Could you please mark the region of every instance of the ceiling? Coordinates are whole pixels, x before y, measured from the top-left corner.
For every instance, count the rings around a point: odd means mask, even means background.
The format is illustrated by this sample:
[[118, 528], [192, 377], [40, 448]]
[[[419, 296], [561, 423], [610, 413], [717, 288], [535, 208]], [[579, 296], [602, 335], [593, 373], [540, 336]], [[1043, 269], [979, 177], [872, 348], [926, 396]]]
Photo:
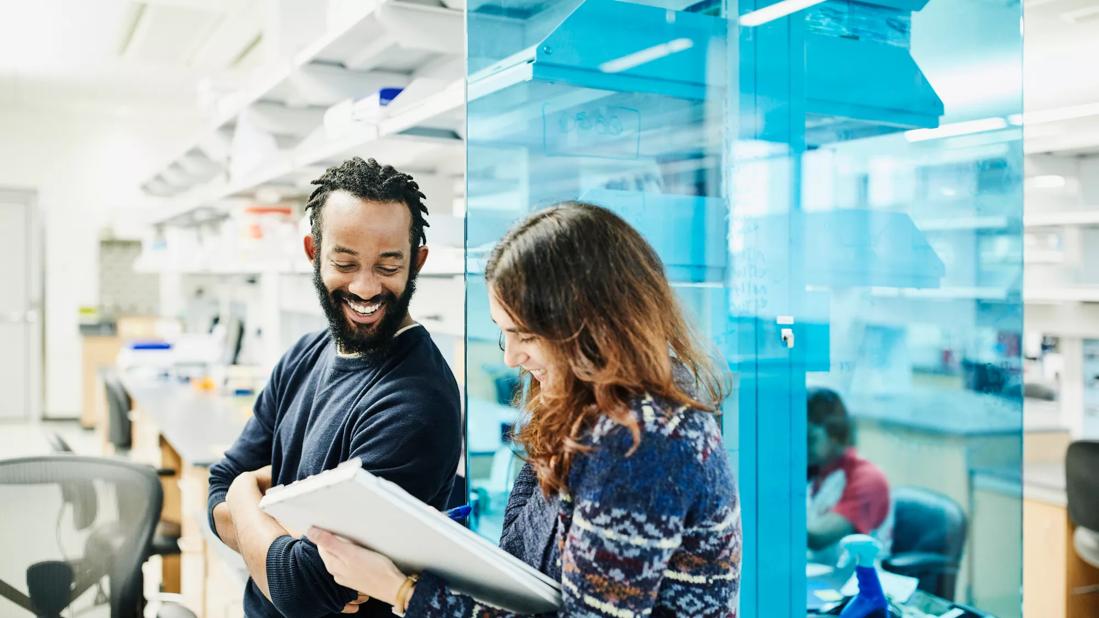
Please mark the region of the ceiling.
[[[1096, 154], [1099, 150], [1099, 77], [1094, 68], [1095, 59], [1099, 58], [1099, 0], [1025, 0], [1024, 103], [1027, 116], [1025, 147], [1028, 153], [1048, 152], [1071, 156]], [[1065, 117], [1061, 120], [1049, 120], [1058, 116]]]
[[[243, 72], [263, 58], [265, 18], [277, 3], [261, 0], [0, 0], [0, 106], [105, 113], [121, 116], [137, 113], [195, 113], [216, 92], [232, 86]], [[1099, 56], [1099, 0], [1023, 0], [1025, 17], [1024, 103], [1027, 113], [1095, 103], [1097, 109], [1083, 117], [1028, 127], [1028, 151], [1064, 151], [1076, 154], [1099, 150], [1099, 82], [1090, 63]], [[1018, 51], [1011, 24], [956, 24], [953, 0], [932, 0], [922, 13], [940, 13], [944, 18], [934, 29], [949, 37], [972, 36], [966, 69], [958, 69], [957, 55], [944, 61], [934, 81], [945, 97], [1017, 97]], [[1013, 0], [969, 0], [1007, 7], [1003, 14], [1011, 15]], [[964, 108], [970, 101], [960, 100], [947, 109]], [[998, 84], [1009, 84], [999, 92], [993, 92]], [[983, 76], [984, 86], [973, 86]]]
[[0, 0], [0, 106], [108, 113], [122, 116], [140, 112], [196, 111], [199, 101], [199, 84], [229, 79], [255, 61], [264, 13], [262, 0]]

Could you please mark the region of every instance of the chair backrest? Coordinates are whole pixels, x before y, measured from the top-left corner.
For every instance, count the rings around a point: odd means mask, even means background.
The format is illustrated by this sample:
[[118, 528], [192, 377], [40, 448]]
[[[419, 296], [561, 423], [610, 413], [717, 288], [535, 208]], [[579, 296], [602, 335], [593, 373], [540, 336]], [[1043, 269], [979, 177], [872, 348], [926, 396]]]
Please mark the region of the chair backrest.
[[132, 407], [131, 399], [121, 381], [113, 371], [106, 370], [101, 373], [108, 406], [108, 440], [117, 448], [128, 449], [131, 445], [131, 424], [129, 413]]
[[112, 618], [132, 618], [140, 615], [140, 565], [144, 562], [162, 504], [162, 489], [155, 471], [151, 467], [115, 460], [65, 454], [0, 460], [0, 568], [0, 616], [59, 616], [65, 607], [71, 610], [64, 613], [75, 615], [101, 602], [106, 589]]
[[72, 453], [73, 450], [59, 433], [50, 431], [46, 433], [47, 440], [53, 453]]
[[1069, 445], [1066, 455], [1066, 493], [1069, 518], [1075, 525], [1099, 532], [1099, 441], [1075, 441]]
[[965, 542], [967, 524], [964, 512], [959, 504], [949, 497], [927, 489], [914, 487], [898, 487], [892, 491], [895, 515], [891, 553], [924, 552], [939, 554], [959, 562]]

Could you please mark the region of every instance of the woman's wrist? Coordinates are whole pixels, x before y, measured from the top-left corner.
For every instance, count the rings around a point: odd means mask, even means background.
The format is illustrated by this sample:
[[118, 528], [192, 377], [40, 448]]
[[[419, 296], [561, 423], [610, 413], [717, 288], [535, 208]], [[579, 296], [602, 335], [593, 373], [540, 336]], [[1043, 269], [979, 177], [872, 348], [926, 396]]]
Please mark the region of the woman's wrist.
[[397, 592], [396, 599], [393, 605], [393, 613], [403, 617], [407, 609], [410, 601], [414, 593], [415, 587], [419, 579], [419, 575], [409, 575], [403, 581]]
[[394, 606], [398, 603], [400, 590], [407, 578], [405, 574], [399, 571], [395, 570], [388, 578], [388, 582], [384, 588], [388, 591], [386, 597], [378, 599], [388, 604]]

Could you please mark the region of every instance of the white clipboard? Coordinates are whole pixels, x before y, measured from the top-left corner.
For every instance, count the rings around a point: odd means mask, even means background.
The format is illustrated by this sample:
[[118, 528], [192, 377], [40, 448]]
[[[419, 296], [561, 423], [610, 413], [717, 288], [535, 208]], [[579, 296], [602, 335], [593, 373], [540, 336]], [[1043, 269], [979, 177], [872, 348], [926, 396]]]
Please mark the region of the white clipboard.
[[480, 602], [518, 613], [532, 614], [555, 611], [561, 604], [560, 588], [558, 583], [412, 496], [396, 484], [378, 477], [361, 468], [361, 461], [356, 458], [335, 468], [284, 486], [272, 487], [258, 505], [289, 529], [303, 532], [314, 526], [328, 530], [389, 557], [406, 573], [428, 571], [443, 578], [452, 590], [470, 595]]

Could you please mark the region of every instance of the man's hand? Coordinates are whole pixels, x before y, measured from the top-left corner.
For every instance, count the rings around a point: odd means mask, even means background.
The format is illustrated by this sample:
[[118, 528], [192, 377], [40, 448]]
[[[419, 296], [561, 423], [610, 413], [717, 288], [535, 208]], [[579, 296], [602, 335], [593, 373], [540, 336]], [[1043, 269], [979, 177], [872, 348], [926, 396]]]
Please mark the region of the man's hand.
[[262, 494], [266, 494], [272, 485], [272, 468], [271, 464], [250, 473], [255, 477], [257, 486]]
[[[229, 492], [236, 496], [234, 500], [239, 501], [239, 495], [249, 493], [252, 487], [258, 490], [261, 497], [270, 489], [272, 482], [271, 466], [269, 465], [254, 471], [242, 473], [230, 485]], [[213, 512], [216, 531], [223, 543], [235, 551], [239, 552], [236, 527], [231, 515], [229, 501], [229, 497], [227, 493], [226, 502], [215, 507]]]
[[261, 511], [258, 506], [264, 491], [271, 485], [270, 465], [258, 470], [241, 474], [232, 481], [226, 496], [226, 502], [236, 535], [238, 549], [256, 586], [270, 601], [266, 570], [266, 556], [271, 543], [280, 536], [290, 534], [278, 522]]

